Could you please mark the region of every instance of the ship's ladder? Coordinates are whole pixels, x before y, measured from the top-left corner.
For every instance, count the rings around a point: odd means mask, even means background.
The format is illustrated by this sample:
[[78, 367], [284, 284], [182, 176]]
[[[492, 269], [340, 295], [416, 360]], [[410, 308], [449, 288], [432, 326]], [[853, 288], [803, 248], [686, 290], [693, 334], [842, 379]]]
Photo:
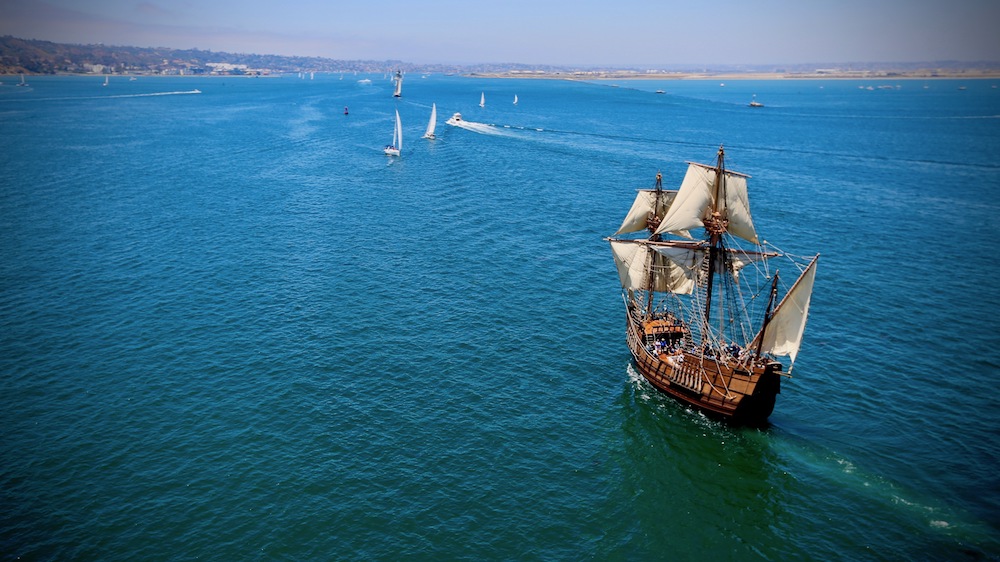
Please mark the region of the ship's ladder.
[[[709, 259], [707, 257], [702, 260], [699, 268], [699, 272], [692, 295], [693, 299], [693, 307], [697, 309], [704, 310], [708, 296]], [[704, 331], [705, 326], [698, 326], [699, 331]]]

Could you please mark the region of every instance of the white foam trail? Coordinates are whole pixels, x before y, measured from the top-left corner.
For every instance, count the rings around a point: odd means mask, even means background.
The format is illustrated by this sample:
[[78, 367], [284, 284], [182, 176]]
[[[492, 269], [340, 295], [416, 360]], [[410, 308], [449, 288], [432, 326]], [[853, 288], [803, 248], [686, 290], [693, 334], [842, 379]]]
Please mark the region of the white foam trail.
[[465, 129], [476, 133], [500, 136], [516, 136], [510, 132], [505, 131], [492, 124], [479, 123], [462, 120], [457, 122], [448, 122], [447, 124]]
[[175, 95], [182, 95], [201, 94], [201, 90], [195, 89], [196, 90], [184, 91], [156, 92], [157, 93], [128, 94], [106, 96], [100, 96], [97, 98], [122, 98], [145, 97]]
[[106, 99], [136, 98], [141, 97], [169, 96], [170, 95], [186, 95], [201, 94], [202, 90], [194, 89], [196, 90], [182, 91], [156, 92], [152, 93], [126, 94], [103, 96], [82, 96], [66, 97], [44, 98], [5, 98], [1, 101], [20, 101], [24, 102], [29, 101], [35, 102], [42, 101], [64, 101], [83, 100]]

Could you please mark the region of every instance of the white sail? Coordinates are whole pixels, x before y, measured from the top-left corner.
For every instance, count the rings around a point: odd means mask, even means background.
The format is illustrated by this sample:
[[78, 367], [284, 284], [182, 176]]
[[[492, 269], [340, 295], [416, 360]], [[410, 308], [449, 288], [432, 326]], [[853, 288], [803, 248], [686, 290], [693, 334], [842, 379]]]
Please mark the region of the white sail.
[[719, 205], [720, 212], [729, 219], [728, 231], [732, 234], [757, 245], [758, 241], [750, 210], [746, 176], [739, 174], [732, 174], [727, 172], [723, 189], [725, 193], [721, 198]]
[[[716, 169], [698, 164], [690, 164], [676, 199], [655, 234], [671, 233], [691, 239], [690, 229], [702, 227], [708, 211], [711, 207], [715, 193]], [[724, 219], [728, 220], [727, 232], [757, 244], [757, 237], [750, 213], [746, 178], [743, 174], [724, 172], [723, 184], [719, 188], [720, 199], [715, 206]]]
[[480, 107], [484, 107], [485, 105], [485, 96], [484, 92], [482, 93], [481, 94], [481, 100], [479, 105]]
[[401, 72], [397, 72], [394, 78], [395, 82], [394, 97], [401, 97], [401, 90], [403, 78]]
[[515, 105], [517, 105], [518, 101], [518, 97], [516, 93], [514, 96], [513, 103]]
[[[692, 248], [680, 246], [670, 246], [652, 245], [652, 250], [668, 259], [662, 263], [658, 262], [654, 264], [654, 290], [679, 294], [689, 294], [693, 292], [700, 275], [703, 263], [708, 254], [706, 248]], [[764, 259], [768, 254], [756, 253], [745, 253], [739, 250], [727, 250], [725, 261], [721, 255], [716, 260], [716, 270], [721, 271], [726, 268], [734, 278], [739, 276], [741, 270], [748, 264]]]
[[403, 146], [403, 137], [402, 133], [401, 120], [397, 109], [396, 112], [396, 120], [394, 134], [394, 145], [401, 153]]
[[433, 139], [435, 137], [436, 121], [436, 104], [432, 104], [432, 109], [429, 123], [425, 132], [423, 138]]
[[808, 266], [778, 306], [766, 328], [763, 339], [762, 352], [778, 356], [789, 356], [793, 365], [800, 346], [807, 320], [816, 270], [817, 256]]
[[402, 130], [400, 117], [397, 108], [396, 113], [396, 118], [393, 133], [392, 143], [384, 149], [384, 154], [392, 156], [398, 156], [401, 154], [402, 146]]
[[644, 244], [625, 241], [609, 240], [618, 271], [622, 287], [629, 290], [645, 290], [648, 276], [647, 272], [648, 248]]
[[[623, 288], [634, 290], [649, 290], [679, 294], [691, 294], [696, 287], [707, 252], [706, 248], [678, 246], [650, 243], [643, 241], [614, 240], [610, 241]], [[726, 251], [729, 274], [737, 278], [742, 270], [748, 264], [776, 255], [729, 249]], [[721, 272], [724, 268], [722, 256], [716, 261], [716, 269]], [[651, 259], [650, 250], [656, 254]]]
[[651, 212], [663, 219], [667, 210], [676, 198], [678, 192], [674, 190], [666, 191], [661, 189], [659, 205], [656, 205], [656, 190], [639, 190], [632, 206], [622, 224], [615, 234], [637, 232], [647, 228], [647, 218]]
[[711, 198], [709, 189], [715, 174], [714, 170], [710, 170], [690, 164], [676, 199], [655, 233], [657, 234], [672, 233], [688, 238], [693, 238], [687, 231], [704, 225], [701, 220], [704, 209], [709, 205]]
[[695, 287], [698, 272], [705, 253], [695, 249], [676, 247], [650, 246], [641, 242], [610, 240], [622, 287], [631, 290], [651, 290], [659, 292], [670, 292], [680, 294], [690, 294]]
[[658, 254], [667, 259], [658, 264], [654, 271], [654, 290], [679, 294], [691, 294], [695, 288], [697, 276], [705, 256], [705, 251], [676, 247], [665, 247], [657, 246], [652, 248]]

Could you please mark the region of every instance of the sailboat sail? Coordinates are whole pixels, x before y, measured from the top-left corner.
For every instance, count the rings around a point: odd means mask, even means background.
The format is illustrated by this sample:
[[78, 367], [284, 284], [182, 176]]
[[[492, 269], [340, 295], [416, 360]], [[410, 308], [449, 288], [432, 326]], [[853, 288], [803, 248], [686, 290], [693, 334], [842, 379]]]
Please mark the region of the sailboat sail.
[[435, 139], [436, 119], [436, 104], [432, 104], [432, 109], [430, 119], [423, 138], [431, 139]]
[[403, 145], [403, 137], [402, 133], [401, 120], [397, 109], [396, 111], [396, 118], [394, 134], [394, 144], [398, 151], [402, 151]]
[[397, 109], [395, 113], [395, 123], [393, 133], [392, 142], [393, 143], [385, 147], [384, 152], [386, 155], [395, 156], [399, 156], [402, 149], [402, 130], [400, 117]]
[[518, 101], [518, 97], [516, 93], [514, 96], [513, 103], [515, 105], [517, 105]]
[[[789, 357], [793, 366], [801, 344], [813, 288], [818, 255], [806, 264], [761, 242], [749, 209], [747, 175], [725, 169], [723, 151], [720, 147], [716, 166], [690, 163], [678, 191], [661, 189], [659, 173], [655, 189], [640, 189], [620, 227], [609, 241], [626, 304], [627, 342], [638, 370], [652, 386], [705, 412], [735, 421], [757, 423], [767, 419], [775, 404], [784, 367], [777, 357]], [[775, 265], [779, 259], [791, 260], [802, 273], [791, 287], [783, 287]]]
[[482, 93], [481, 94], [481, 99], [479, 105], [480, 107], [484, 107], [485, 105], [485, 96], [484, 92]]
[[393, 96], [399, 98], [397, 97], [401, 97], [401, 90], [402, 86], [403, 78], [401, 71], [397, 71], [394, 78], [395, 86]]

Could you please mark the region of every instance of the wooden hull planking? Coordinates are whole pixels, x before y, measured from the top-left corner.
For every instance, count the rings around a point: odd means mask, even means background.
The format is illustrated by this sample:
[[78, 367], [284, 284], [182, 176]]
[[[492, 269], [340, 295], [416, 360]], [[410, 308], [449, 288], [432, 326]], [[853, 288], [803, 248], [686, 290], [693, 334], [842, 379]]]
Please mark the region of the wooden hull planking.
[[628, 329], [627, 340], [638, 370], [647, 381], [663, 393], [695, 407], [709, 415], [738, 423], [751, 425], [764, 423], [773, 410], [777, 395], [780, 391], [780, 363], [770, 362], [754, 365], [750, 370], [734, 363], [703, 356], [686, 349], [681, 355], [668, 355], [649, 350], [644, 326], [636, 322], [628, 315]]

